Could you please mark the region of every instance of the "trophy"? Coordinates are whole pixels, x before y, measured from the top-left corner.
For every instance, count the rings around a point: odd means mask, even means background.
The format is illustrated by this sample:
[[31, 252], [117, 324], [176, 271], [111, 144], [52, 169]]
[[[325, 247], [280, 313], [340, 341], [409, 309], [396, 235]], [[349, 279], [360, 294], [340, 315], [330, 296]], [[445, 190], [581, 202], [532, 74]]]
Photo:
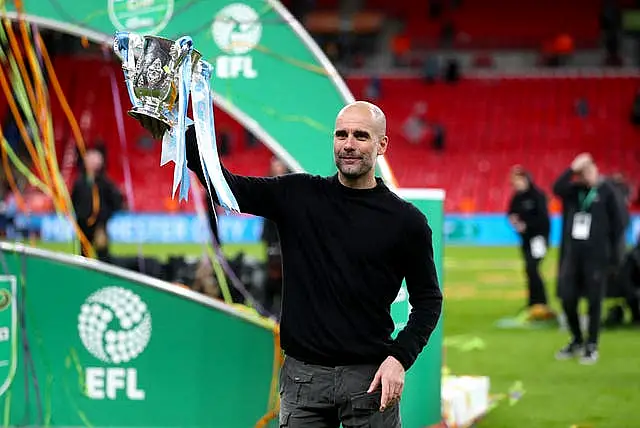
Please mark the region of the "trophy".
[[[186, 163], [186, 146], [185, 135], [187, 126], [195, 125], [200, 162], [210, 196], [213, 195], [211, 185], [216, 193], [218, 201], [223, 207], [233, 211], [239, 211], [238, 204], [223, 175], [215, 141], [215, 132], [212, 99], [209, 86], [212, 68], [193, 47], [192, 38], [184, 36], [175, 41], [156, 36], [144, 36], [127, 32], [117, 32], [114, 39], [114, 51], [121, 60], [127, 88], [133, 107], [127, 114], [142, 123], [145, 117], [150, 118], [160, 124], [163, 130], [161, 162], [161, 166], [172, 160], [175, 164], [172, 196], [180, 186], [180, 200], [188, 199], [189, 175]], [[190, 95], [195, 116], [194, 121], [187, 117], [188, 106]]]
[[[192, 73], [201, 57], [200, 53], [195, 50], [181, 47], [179, 42], [156, 36], [144, 36], [141, 43], [140, 38], [130, 38], [141, 47], [133, 50], [135, 68], [131, 69], [131, 65], [123, 63], [123, 68], [130, 77], [134, 95], [139, 102], [127, 113], [139, 122], [143, 114], [159, 121], [167, 131], [176, 125], [175, 114], [172, 114], [178, 100], [179, 71], [187, 56], [191, 55]], [[116, 53], [120, 52], [116, 43]]]

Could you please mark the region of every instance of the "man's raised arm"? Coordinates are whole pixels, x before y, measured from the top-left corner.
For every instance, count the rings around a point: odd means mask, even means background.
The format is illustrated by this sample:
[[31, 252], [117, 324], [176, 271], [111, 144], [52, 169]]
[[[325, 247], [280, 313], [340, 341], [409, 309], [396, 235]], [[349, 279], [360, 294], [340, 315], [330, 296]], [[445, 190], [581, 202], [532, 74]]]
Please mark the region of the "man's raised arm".
[[[241, 212], [261, 216], [277, 221], [287, 204], [290, 197], [287, 181], [291, 181], [291, 177], [282, 176], [278, 177], [248, 177], [233, 174], [221, 164], [224, 176], [239, 205]], [[201, 183], [207, 188], [198, 151], [196, 135], [194, 126], [188, 126], [186, 133], [186, 151], [187, 167], [197, 175]], [[213, 198], [218, 203], [217, 197], [214, 191]]]

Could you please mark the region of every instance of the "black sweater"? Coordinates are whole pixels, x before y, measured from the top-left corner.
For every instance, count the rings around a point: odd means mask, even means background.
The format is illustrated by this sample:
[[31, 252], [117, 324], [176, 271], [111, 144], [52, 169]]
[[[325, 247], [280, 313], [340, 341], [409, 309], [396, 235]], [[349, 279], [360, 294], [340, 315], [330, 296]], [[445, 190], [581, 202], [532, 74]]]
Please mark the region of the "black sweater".
[[[245, 177], [232, 174], [223, 167], [223, 171], [242, 212], [264, 217], [275, 222], [279, 231], [283, 261], [283, 288], [281, 322], [281, 344], [286, 354], [308, 363], [331, 366], [357, 364], [379, 364], [389, 355], [398, 359], [405, 369], [409, 369], [427, 342], [437, 323], [441, 312], [442, 299], [433, 258], [432, 233], [424, 215], [412, 205], [391, 192], [379, 178], [376, 188], [361, 190], [351, 189], [341, 184], [336, 176], [323, 177], [306, 174], [292, 174], [276, 177]], [[391, 337], [394, 327], [389, 307], [399, 292], [403, 278], [406, 282], [412, 308], [408, 323], [394, 341]], [[187, 131], [187, 165], [204, 183], [194, 131], [191, 126]]]

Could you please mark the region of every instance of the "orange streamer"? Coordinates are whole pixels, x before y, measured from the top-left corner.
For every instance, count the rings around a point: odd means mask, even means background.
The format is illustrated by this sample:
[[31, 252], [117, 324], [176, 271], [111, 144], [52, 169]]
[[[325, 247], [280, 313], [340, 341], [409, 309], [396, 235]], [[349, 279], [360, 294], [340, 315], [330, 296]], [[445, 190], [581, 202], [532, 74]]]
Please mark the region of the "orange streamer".
[[[3, 144], [0, 144], [0, 149], [2, 157], [2, 162], [3, 168], [6, 172], [6, 177], [10, 187], [12, 191], [15, 196], [18, 207], [21, 212], [26, 212], [26, 204], [19, 190], [10, 167], [8, 159], [8, 155], [5, 149]], [[0, 139], [5, 139], [1, 129], [0, 128]]]
[[[38, 156], [32, 141], [26, 130], [25, 125], [19, 113], [18, 107], [5, 75], [3, 68], [0, 66], [0, 85], [4, 92], [21, 135], [36, 167], [47, 187], [53, 190], [51, 196], [54, 202], [68, 217], [76, 232], [82, 246], [90, 257], [94, 257], [94, 252], [91, 244], [79, 227], [76, 221], [70, 214], [66, 201], [56, 190], [49, 181], [49, 174], [44, 170], [44, 166], [40, 165], [38, 161]], [[25, 69], [23, 58], [15, 40], [15, 35], [11, 28], [10, 22], [5, 19], [9, 39], [12, 46], [17, 53], [15, 56], [28, 93], [28, 97], [32, 105], [37, 108], [41, 105], [37, 102], [29, 79]], [[45, 157], [49, 167], [55, 169], [53, 162], [53, 157], [49, 155]], [[45, 53], [43, 40], [40, 37], [39, 41], [43, 48]], [[45, 103], [46, 96], [39, 98]], [[39, 94], [43, 94], [43, 90], [41, 86]], [[53, 70], [50, 70], [50, 74], [54, 76]], [[74, 117], [72, 122], [77, 124]], [[68, 106], [65, 98], [64, 103]], [[2, 155], [6, 157], [6, 153]]]
[[78, 124], [68, 103], [60, 84], [58, 80], [47, 50], [41, 37], [38, 33], [36, 36], [41, 47], [42, 55], [43, 59], [51, 84], [71, 127], [72, 132], [77, 145], [80, 151], [81, 156], [84, 158], [86, 151], [84, 140]]
[[26, 22], [21, 19], [20, 26], [23, 43], [25, 47], [34, 82], [33, 83], [36, 94], [35, 107], [37, 112], [36, 117], [44, 144], [45, 158], [49, 170], [47, 175], [52, 177], [51, 184], [53, 197], [57, 199], [59, 205], [65, 213], [71, 210], [67, 200], [64, 196], [64, 189], [61, 187], [65, 184], [60, 182], [55, 178], [59, 175], [56, 174], [57, 166], [54, 162], [55, 158], [50, 151], [55, 150], [55, 142], [50, 140], [51, 135], [46, 131], [50, 125], [49, 119], [50, 115], [46, 114], [47, 106], [47, 100], [46, 89], [42, 77], [42, 72], [35, 54], [35, 49], [28, 34]]
[[0, 66], [0, 85], [7, 99], [11, 111], [15, 119], [21, 136], [39, 174], [41, 179], [45, 180], [44, 177], [44, 172], [38, 162], [38, 157], [37, 153], [20, 114], [19, 110], [8, 82], [5, 75], [3, 67]]
[[[64, 113], [70, 125], [75, 142], [80, 152], [80, 156], [84, 159], [86, 154], [86, 146], [79, 126], [66, 98], [56, 74], [46, 47], [40, 35], [41, 34], [36, 34], [37, 40], [41, 48], [41, 52], [44, 64], [52, 86]], [[95, 182], [91, 193], [96, 193]], [[93, 210], [95, 211], [95, 194], [94, 197], [94, 206]], [[79, 228], [76, 222], [74, 223], [79, 232]], [[93, 248], [88, 253], [93, 254]]]

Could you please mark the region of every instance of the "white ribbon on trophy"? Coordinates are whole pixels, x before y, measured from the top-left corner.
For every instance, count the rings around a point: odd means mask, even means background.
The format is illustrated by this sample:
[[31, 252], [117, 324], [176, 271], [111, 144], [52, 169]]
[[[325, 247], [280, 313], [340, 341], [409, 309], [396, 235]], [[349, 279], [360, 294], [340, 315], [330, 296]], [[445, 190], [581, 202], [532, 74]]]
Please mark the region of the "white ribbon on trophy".
[[201, 59], [197, 64], [191, 80], [192, 96], [192, 107], [201, 165], [205, 176], [210, 178], [221, 205], [236, 212], [240, 211], [238, 204], [223, 174], [217, 148], [213, 110], [213, 106], [209, 83], [212, 72], [212, 65]]

